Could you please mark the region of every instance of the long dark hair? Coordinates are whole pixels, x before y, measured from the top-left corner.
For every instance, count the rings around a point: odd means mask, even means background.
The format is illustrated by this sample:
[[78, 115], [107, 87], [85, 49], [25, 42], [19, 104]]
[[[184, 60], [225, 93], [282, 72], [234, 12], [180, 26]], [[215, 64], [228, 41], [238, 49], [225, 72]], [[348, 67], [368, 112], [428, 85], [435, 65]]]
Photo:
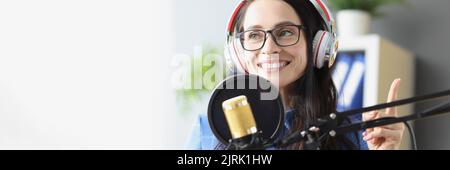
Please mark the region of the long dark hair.
[[[325, 30], [325, 25], [318, 12], [307, 0], [283, 0], [293, 7], [297, 14], [301, 19], [302, 23], [307, 27], [304, 32], [307, 44], [307, 53], [308, 61], [304, 75], [295, 81], [293, 85], [294, 89], [291, 95], [291, 100], [288, 104], [292, 106], [296, 109], [288, 134], [298, 131], [300, 131], [308, 127], [319, 118], [327, 115], [331, 113], [336, 113], [337, 90], [334, 85], [331, 75], [332, 68], [328, 68], [326, 63], [322, 69], [318, 69], [314, 66], [313, 57], [313, 40], [316, 33], [320, 30]], [[321, 149], [329, 150], [344, 149], [358, 149], [358, 147], [345, 136], [338, 136], [335, 138], [328, 137], [321, 141]], [[247, 2], [238, 15], [239, 20], [238, 27], [242, 27], [241, 25], [246, 9], [254, 0], [247, 0]], [[289, 149], [293, 150], [302, 149], [306, 149], [304, 142], [300, 142], [282, 149]], [[348, 119], [339, 121], [339, 123], [349, 123]], [[357, 134], [354, 134], [356, 138], [358, 142]], [[236, 28], [237, 30], [241, 30], [243, 28]]]

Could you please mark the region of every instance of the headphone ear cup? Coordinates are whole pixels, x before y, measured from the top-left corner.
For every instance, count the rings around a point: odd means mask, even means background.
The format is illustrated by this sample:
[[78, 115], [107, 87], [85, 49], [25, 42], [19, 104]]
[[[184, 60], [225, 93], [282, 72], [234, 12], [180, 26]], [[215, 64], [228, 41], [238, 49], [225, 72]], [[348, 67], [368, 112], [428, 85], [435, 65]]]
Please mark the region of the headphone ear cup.
[[325, 31], [320, 30], [320, 31], [317, 32], [313, 41], [313, 54], [314, 64], [316, 68], [321, 69], [324, 65], [328, 58], [329, 57], [325, 56], [330, 54], [327, 54], [327, 51], [334, 43], [333, 44], [334, 40], [333, 34], [330, 33]]
[[234, 48], [233, 44], [230, 44], [230, 42], [226, 42], [224, 46], [224, 53], [226, 61], [227, 69], [230, 74], [246, 73], [244, 72], [246, 72], [242, 65], [240, 63], [239, 59], [237, 55], [238, 55], [237, 49]]
[[226, 63], [226, 67], [227, 73], [232, 74], [234, 74], [236, 71], [236, 65], [235, 65], [231, 55], [231, 50], [229, 48], [228, 43], [225, 43], [224, 48], [224, 55]]

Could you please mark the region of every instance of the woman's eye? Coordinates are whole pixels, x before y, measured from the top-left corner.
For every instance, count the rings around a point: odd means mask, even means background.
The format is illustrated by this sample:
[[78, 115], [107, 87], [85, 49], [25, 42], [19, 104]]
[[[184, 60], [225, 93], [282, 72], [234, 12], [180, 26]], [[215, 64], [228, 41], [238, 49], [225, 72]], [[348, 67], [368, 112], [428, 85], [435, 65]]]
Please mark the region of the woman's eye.
[[280, 37], [288, 37], [293, 35], [295, 34], [291, 31], [287, 30], [283, 30], [279, 32], [278, 35]]
[[248, 39], [249, 39], [253, 40], [260, 39], [261, 35], [258, 33], [251, 33], [248, 35]]

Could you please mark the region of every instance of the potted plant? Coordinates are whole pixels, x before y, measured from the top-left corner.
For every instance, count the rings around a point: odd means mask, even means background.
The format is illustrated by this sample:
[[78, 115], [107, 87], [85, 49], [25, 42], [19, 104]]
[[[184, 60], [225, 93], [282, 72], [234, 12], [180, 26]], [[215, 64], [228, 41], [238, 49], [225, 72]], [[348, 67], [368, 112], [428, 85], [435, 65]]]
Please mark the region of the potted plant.
[[404, 3], [406, 0], [329, 0], [330, 5], [337, 11], [337, 20], [338, 32], [341, 37], [358, 36], [367, 34], [370, 32], [371, 18], [376, 17], [382, 16], [378, 9], [383, 6], [394, 4]]
[[[176, 102], [178, 106], [179, 112], [187, 113], [203, 111], [211, 92], [216, 85], [225, 78], [226, 74], [226, 69], [223, 64], [221, 60], [215, 60], [214, 57], [222, 57], [221, 52], [223, 52], [222, 47], [216, 47], [209, 45], [207, 45], [199, 48], [194, 55], [189, 58], [190, 62], [184, 63], [186, 70], [182, 69], [182, 73], [183, 72], [187, 74], [187, 79], [182, 82], [183, 86], [187, 86], [190, 88], [180, 88], [176, 89]], [[211, 73], [215, 69], [222, 69], [222, 75], [209, 75], [208, 72]], [[206, 81], [211, 81], [214, 87], [208, 87], [203, 83]], [[210, 64], [205, 64], [205, 61], [215, 61]], [[198, 88], [195, 84], [201, 84]]]

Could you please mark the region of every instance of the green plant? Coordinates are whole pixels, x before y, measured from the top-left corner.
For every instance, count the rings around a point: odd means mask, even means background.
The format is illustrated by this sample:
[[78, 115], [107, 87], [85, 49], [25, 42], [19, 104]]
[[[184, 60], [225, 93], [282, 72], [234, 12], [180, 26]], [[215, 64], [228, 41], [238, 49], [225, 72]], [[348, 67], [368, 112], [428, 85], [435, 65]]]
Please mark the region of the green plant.
[[[191, 62], [185, 64], [190, 64], [189, 70], [184, 70], [187, 74], [190, 81], [184, 82], [185, 86], [187, 84], [189, 88], [182, 88], [176, 90], [177, 102], [179, 104], [179, 108], [184, 111], [190, 110], [192, 106], [202, 100], [205, 95], [209, 95], [212, 91], [211, 87], [206, 87], [204, 83], [205, 79], [209, 79], [207, 80], [214, 83], [214, 87], [225, 77], [226, 73], [226, 68], [224, 67], [224, 63], [218, 63], [222, 60], [216, 60], [216, 57], [222, 57], [223, 48], [219, 48], [211, 46], [205, 46], [201, 49], [200, 54], [194, 54], [194, 56], [190, 58]], [[223, 68], [223, 75], [215, 75], [214, 73], [212, 77], [206, 75], [214, 69], [219, 69]], [[204, 61], [210, 61], [214, 61], [210, 64], [205, 64]], [[201, 84], [201, 87], [196, 87], [195, 88], [196, 84]], [[215, 77], [218, 76], [218, 78]]]
[[383, 15], [379, 12], [379, 8], [383, 6], [394, 4], [405, 4], [407, 0], [329, 0], [330, 5], [336, 10], [355, 9], [366, 11], [370, 14], [375, 17]]

